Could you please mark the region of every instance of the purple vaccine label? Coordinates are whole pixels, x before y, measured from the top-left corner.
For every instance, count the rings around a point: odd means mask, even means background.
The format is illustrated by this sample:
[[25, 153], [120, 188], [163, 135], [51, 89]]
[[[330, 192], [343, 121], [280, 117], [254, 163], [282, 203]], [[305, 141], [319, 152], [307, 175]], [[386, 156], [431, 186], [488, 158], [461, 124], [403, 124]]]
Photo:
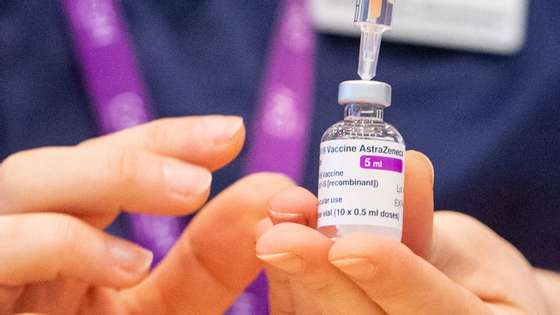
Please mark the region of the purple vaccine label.
[[378, 156], [361, 156], [360, 161], [360, 167], [363, 169], [368, 169], [383, 170], [401, 173], [403, 172], [403, 163], [402, 159]]

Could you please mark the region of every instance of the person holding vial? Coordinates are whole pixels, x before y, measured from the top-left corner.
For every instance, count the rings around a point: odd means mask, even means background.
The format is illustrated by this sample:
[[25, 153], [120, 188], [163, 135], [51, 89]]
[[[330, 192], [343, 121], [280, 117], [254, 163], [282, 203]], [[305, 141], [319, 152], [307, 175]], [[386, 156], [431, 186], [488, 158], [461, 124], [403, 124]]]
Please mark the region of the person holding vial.
[[[101, 0], [29, 1], [8, 0], [0, 2], [0, 254], [0, 314], [293, 314], [557, 314], [558, 275], [538, 268], [559, 269], [557, 257], [558, 196], [551, 187], [558, 186], [557, 149], [552, 140], [558, 133], [558, 102], [555, 29], [559, 28], [557, 0], [532, 1], [526, 48], [509, 57], [393, 43], [384, 44], [382, 79], [395, 87], [387, 119], [396, 125], [410, 147], [422, 150], [403, 153], [403, 178], [402, 242], [372, 233], [353, 233], [334, 241], [317, 230], [317, 186], [320, 137], [342, 114], [335, 105], [337, 85], [355, 71], [358, 40], [316, 30], [303, 1], [145, 0]], [[269, 277], [270, 308], [266, 304], [267, 288], [262, 281], [251, 285], [265, 266]], [[460, 10], [460, 19], [445, 15], [447, 21], [463, 22], [482, 10]], [[371, 13], [383, 15], [382, 1], [372, 1]], [[435, 12], [450, 12], [447, 1], [437, 4]], [[464, 212], [433, 212], [435, 206]], [[375, 73], [365, 62], [365, 73]], [[492, 9], [492, 15], [509, 11]], [[363, 61], [376, 55], [369, 51]]]

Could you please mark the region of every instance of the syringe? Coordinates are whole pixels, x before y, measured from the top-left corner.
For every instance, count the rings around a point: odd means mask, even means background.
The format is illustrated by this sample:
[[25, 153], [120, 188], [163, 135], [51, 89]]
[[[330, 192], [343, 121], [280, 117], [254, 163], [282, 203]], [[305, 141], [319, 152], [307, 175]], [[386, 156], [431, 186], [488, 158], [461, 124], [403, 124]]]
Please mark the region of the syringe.
[[370, 80], [374, 78], [376, 74], [380, 48], [383, 33], [391, 28], [393, 8], [395, 0], [356, 0], [356, 10], [354, 22], [356, 26], [360, 27], [361, 31], [361, 40], [358, 73], [362, 80]]

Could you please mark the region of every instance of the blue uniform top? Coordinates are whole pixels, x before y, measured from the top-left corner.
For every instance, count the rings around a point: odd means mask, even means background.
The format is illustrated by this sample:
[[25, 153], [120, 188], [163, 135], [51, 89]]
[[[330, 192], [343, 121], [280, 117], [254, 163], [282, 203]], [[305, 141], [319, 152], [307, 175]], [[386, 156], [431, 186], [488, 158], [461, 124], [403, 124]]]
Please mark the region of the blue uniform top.
[[[556, 0], [531, 1], [528, 43], [519, 55], [507, 57], [389, 43], [384, 43], [379, 79], [394, 85], [393, 107], [388, 110], [385, 117], [403, 133], [409, 147], [425, 152], [433, 159], [436, 170], [436, 208], [459, 210], [478, 218], [514, 244], [536, 265], [560, 270], [560, 129], [560, 18], [560, 3]], [[264, 66], [277, 1], [179, 0], [122, 0], [126, 17], [139, 59], [158, 117], [214, 113], [241, 115], [251, 124]], [[90, 110], [61, 9], [56, 0], [0, 1], [0, 159], [19, 150], [48, 145], [70, 145], [97, 135], [97, 127]], [[338, 82], [355, 78], [358, 39], [321, 34], [316, 54], [315, 111], [305, 185], [316, 192], [318, 152], [320, 137], [323, 131], [343, 116], [342, 109], [336, 103]], [[238, 160], [215, 176], [214, 191], [219, 191], [239, 177], [241, 164]]]

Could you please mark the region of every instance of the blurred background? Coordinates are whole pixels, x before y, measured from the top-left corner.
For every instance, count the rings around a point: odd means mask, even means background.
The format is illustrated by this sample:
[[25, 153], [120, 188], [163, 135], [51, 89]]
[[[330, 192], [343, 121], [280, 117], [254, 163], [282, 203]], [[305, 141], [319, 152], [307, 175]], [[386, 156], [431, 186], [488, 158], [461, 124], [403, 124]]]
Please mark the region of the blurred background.
[[[386, 119], [401, 131], [409, 148], [424, 152], [433, 160], [436, 171], [436, 208], [466, 212], [487, 224], [517, 247], [537, 266], [560, 270], [560, 123], [560, 35], [560, 2], [553, 0], [526, 1], [516, 0], [486, 1], [400, 0], [394, 18], [395, 29], [383, 44], [377, 79], [393, 85], [393, 106], [386, 111]], [[264, 75], [280, 1], [176, 0], [123, 0], [119, 2], [153, 109], [155, 117], [214, 114], [242, 115], [250, 129], [255, 123], [255, 110]], [[74, 50], [68, 22], [58, 0], [0, 0], [0, 159], [20, 150], [49, 145], [71, 145], [100, 134]], [[304, 164], [306, 172], [303, 185], [316, 192], [319, 149], [321, 133], [343, 117], [343, 109], [336, 103], [338, 83], [356, 78], [359, 38], [352, 26], [353, 0], [315, 0], [308, 3], [317, 42], [314, 59], [313, 107], [312, 125], [307, 133], [311, 140]], [[246, 149], [240, 158], [215, 176], [214, 191], [219, 191], [241, 176]], [[121, 218], [111, 229], [117, 233], [127, 232], [128, 224]]]

